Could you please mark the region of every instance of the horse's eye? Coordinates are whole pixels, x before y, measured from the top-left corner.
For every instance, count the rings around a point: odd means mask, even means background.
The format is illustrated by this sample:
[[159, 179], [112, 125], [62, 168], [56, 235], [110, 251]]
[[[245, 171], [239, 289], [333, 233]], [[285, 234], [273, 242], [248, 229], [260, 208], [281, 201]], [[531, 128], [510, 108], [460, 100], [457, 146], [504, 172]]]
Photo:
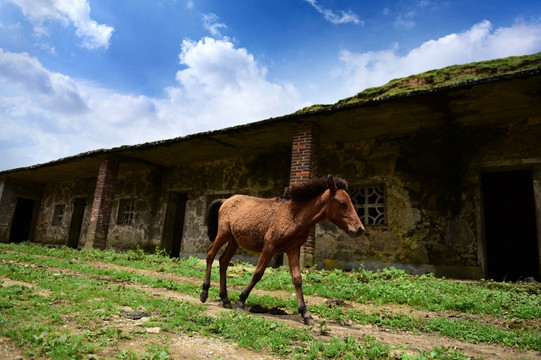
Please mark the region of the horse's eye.
[[347, 206], [346, 205], [344, 201], [338, 201], [339, 206], [343, 208]]

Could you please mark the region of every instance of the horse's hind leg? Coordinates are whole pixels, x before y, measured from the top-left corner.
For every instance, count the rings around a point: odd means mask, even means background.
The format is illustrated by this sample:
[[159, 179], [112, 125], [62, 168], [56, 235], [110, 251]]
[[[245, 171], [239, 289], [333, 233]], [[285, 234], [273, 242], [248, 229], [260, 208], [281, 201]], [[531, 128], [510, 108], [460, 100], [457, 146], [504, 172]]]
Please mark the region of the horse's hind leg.
[[206, 262], [206, 272], [204, 281], [202, 287], [202, 291], [200, 295], [200, 301], [205, 303], [208, 297], [208, 292], [210, 285], [210, 281], [212, 266], [215, 257], [219, 249], [226, 243], [229, 238], [220, 234], [218, 235], [207, 251]]
[[227, 269], [229, 265], [231, 259], [237, 250], [239, 246], [237, 242], [233, 239], [230, 239], [227, 245], [225, 250], [220, 257], [219, 261], [220, 267], [220, 296], [222, 300], [224, 308], [232, 308], [231, 303], [228, 297], [226, 279], [227, 281]]
[[295, 289], [297, 300], [298, 310], [302, 317], [305, 324], [308, 325], [315, 325], [312, 317], [307, 310], [302, 290], [302, 277], [300, 267], [300, 248], [295, 250], [294, 250], [287, 253], [289, 261], [290, 272]]

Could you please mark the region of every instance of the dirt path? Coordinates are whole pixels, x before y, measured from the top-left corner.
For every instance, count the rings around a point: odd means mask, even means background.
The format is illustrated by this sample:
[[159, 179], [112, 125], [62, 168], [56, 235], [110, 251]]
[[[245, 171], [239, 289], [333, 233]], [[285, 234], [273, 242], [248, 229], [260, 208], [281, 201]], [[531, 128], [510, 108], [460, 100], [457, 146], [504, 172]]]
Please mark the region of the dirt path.
[[[339, 338], [348, 337], [359, 339], [366, 335], [372, 336], [384, 344], [391, 345], [396, 347], [406, 345], [406, 352], [417, 353], [417, 349], [431, 350], [435, 347], [456, 348], [472, 358], [497, 359], [541, 359], [541, 353], [493, 345], [467, 343], [459, 340], [426, 333], [412, 333], [407, 331], [391, 330], [373, 325], [341, 324], [327, 321], [326, 327], [330, 336]], [[173, 359], [191, 359], [195, 358], [208, 359], [273, 359], [268, 353], [255, 352], [227, 343], [214, 339], [197, 336], [184, 336], [170, 333], [168, 344]], [[348, 302], [339, 304], [349, 308], [356, 308], [366, 311], [383, 311], [408, 314], [418, 317], [463, 317], [464, 313], [442, 312], [438, 313], [418, 310], [407, 306], [398, 305], [375, 306], [368, 304], [360, 304]], [[187, 282], [199, 285], [201, 280], [191, 278], [187, 278], [172, 274], [139, 269], [100, 262], [83, 262], [97, 268], [133, 272], [138, 274], [180, 282]], [[185, 294], [162, 288], [155, 288], [129, 282], [122, 282], [126, 286], [136, 288], [158, 297], [199, 303], [199, 299]], [[293, 327], [306, 328], [298, 314], [272, 315], [267, 313], [253, 315], [272, 319]], [[206, 304], [208, 314], [214, 315], [222, 311], [233, 311], [223, 309], [218, 299], [210, 299]], [[286, 298], [294, 295], [284, 291], [270, 291], [254, 290], [257, 295], [269, 294]], [[314, 315], [316, 325], [313, 329], [314, 334], [324, 341], [330, 337], [321, 334], [318, 327], [322, 320]], [[306, 298], [308, 304], [324, 304], [329, 300], [316, 296], [310, 296]], [[81, 273], [75, 273], [61, 268], [45, 267], [50, 271], [66, 273], [78, 276], [94, 277]], [[120, 318], [116, 320], [123, 326], [142, 326], [130, 320]], [[0, 360], [3, 353], [1, 348], [14, 345], [5, 339], [0, 339]], [[501, 319], [485, 317], [486, 323], [501, 322], [506, 322]], [[128, 344], [128, 346], [140, 346], [144, 349], [144, 343]], [[4, 287], [9, 280], [0, 278], [0, 282]], [[115, 281], [101, 275], [100, 280]], [[16, 359], [21, 357], [12, 357]]]

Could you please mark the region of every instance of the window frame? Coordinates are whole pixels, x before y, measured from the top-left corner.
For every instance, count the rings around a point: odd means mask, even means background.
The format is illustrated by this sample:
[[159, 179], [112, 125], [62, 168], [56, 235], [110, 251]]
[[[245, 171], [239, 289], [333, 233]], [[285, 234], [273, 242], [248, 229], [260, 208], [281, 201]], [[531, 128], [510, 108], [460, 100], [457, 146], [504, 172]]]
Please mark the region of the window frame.
[[57, 227], [62, 226], [64, 220], [66, 209], [66, 204], [55, 204], [53, 212], [53, 214], [51, 222], [51, 226]]
[[[355, 209], [364, 226], [371, 226], [382, 227], [388, 225], [387, 186], [384, 182], [371, 182], [369, 183], [362, 183], [350, 185], [348, 191]], [[363, 211], [366, 209], [376, 209], [379, 215], [376, 216], [376, 219], [380, 217], [382, 219], [375, 223], [370, 221], [375, 218], [367, 211]], [[374, 190], [370, 190], [370, 194], [366, 192], [368, 189], [375, 189], [376, 202], [370, 202], [370, 196], [374, 195]], [[363, 203], [359, 203], [358, 197], [363, 197]], [[377, 200], [382, 199], [381, 202]]]
[[121, 226], [130, 226], [134, 225], [134, 221], [136, 216], [136, 198], [126, 198], [124, 199], [120, 199], [119, 201], [117, 213], [116, 225]]

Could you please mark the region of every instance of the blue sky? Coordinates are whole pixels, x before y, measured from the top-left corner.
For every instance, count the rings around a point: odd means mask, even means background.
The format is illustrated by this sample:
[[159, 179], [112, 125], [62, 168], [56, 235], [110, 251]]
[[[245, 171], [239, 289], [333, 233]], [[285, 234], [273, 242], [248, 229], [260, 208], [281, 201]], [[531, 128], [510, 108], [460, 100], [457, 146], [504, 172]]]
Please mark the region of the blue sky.
[[392, 1], [323, 0], [158, 0], [0, 0], [0, 170], [32, 165], [92, 150], [159, 140], [248, 123], [291, 113], [307, 105], [333, 103], [370, 87], [382, 85], [392, 79], [446, 66], [541, 51], [541, 2], [537, 0], [492, 1], [430, 0]]

